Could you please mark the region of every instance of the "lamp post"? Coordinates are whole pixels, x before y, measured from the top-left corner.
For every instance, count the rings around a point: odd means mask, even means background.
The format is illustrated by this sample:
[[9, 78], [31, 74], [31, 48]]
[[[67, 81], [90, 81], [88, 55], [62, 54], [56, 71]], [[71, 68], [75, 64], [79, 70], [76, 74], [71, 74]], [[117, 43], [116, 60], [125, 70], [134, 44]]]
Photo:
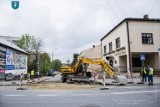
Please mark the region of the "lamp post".
[[57, 49], [56, 47], [52, 52], [52, 72], [53, 70], [53, 55], [54, 51], [58, 50]]

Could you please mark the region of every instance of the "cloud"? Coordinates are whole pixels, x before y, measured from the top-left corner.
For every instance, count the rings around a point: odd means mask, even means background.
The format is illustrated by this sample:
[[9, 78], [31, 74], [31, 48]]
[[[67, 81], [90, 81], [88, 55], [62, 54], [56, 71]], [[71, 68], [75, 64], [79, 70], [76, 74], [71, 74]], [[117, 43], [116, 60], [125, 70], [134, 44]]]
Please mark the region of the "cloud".
[[[59, 48], [54, 53], [54, 58], [58, 58], [64, 62], [65, 61], [72, 58], [73, 53], [78, 53], [84, 50], [92, 47], [95, 43], [96, 45], [100, 44], [100, 39], [111, 29], [122, 20], [127, 17], [143, 17], [144, 14], [149, 13], [155, 1], [147, 0], [133, 0], [135, 1], [124, 0], [118, 1], [120, 0], [44, 0], [20, 0], [20, 5], [19, 9], [15, 10], [11, 9], [11, 0], [0, 0], [0, 7], [1, 8], [0, 15], [0, 35], [7, 36], [20, 36], [23, 34], [29, 33], [29, 34], [38, 37], [36, 38], [41, 38], [44, 44], [43, 50], [47, 52], [51, 55], [55, 48]], [[149, 17], [160, 17], [157, 10], [160, 8], [158, 4], [160, 1], [157, 1], [151, 12]]]

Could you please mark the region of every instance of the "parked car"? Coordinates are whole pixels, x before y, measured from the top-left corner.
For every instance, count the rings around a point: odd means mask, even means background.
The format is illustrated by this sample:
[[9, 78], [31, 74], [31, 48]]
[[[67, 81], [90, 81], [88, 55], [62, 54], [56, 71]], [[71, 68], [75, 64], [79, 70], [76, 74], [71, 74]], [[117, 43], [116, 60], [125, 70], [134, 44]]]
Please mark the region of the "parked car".
[[20, 75], [14, 75], [13, 78], [15, 80], [20, 80]]
[[49, 76], [54, 76], [60, 73], [59, 71], [48, 71], [46, 75]]
[[13, 76], [12, 73], [6, 73], [5, 75], [5, 79], [6, 81], [11, 80], [13, 80]]
[[53, 76], [53, 71], [48, 71], [46, 75], [47, 76]]

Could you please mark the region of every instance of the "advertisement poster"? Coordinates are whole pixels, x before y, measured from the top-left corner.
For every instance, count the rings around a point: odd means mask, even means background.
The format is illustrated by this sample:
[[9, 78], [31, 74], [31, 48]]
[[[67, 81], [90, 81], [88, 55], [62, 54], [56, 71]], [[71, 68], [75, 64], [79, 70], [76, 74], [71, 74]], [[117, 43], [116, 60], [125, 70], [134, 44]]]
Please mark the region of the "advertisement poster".
[[7, 49], [6, 54], [6, 70], [14, 70], [15, 68], [15, 66], [13, 64], [13, 52], [14, 51]]
[[21, 54], [11, 50], [7, 49], [6, 56], [6, 69], [9, 70], [22, 69], [26, 69], [27, 67], [27, 56]]

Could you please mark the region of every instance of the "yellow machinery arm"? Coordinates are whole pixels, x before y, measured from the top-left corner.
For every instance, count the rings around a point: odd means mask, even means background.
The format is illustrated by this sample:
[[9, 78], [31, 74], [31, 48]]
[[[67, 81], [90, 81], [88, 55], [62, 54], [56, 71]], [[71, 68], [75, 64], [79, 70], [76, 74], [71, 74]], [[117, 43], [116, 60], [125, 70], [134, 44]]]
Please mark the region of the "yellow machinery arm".
[[98, 58], [87, 58], [81, 57], [74, 67], [73, 66], [74, 71], [78, 71], [77, 70], [81, 63], [93, 64], [97, 65], [101, 65], [104, 69], [105, 71], [109, 73], [110, 76], [115, 76], [116, 74], [112, 67], [102, 59]]
[[117, 75], [115, 71], [113, 69], [105, 60], [98, 58], [89, 58], [81, 57], [75, 65], [74, 67], [69, 66], [65, 66], [61, 67], [62, 76], [63, 75], [75, 74], [80, 66], [81, 66], [82, 63], [91, 64], [101, 65], [104, 69], [110, 76], [115, 78], [117, 82], [121, 84], [125, 84], [127, 83], [127, 79], [126, 77], [121, 75]]

